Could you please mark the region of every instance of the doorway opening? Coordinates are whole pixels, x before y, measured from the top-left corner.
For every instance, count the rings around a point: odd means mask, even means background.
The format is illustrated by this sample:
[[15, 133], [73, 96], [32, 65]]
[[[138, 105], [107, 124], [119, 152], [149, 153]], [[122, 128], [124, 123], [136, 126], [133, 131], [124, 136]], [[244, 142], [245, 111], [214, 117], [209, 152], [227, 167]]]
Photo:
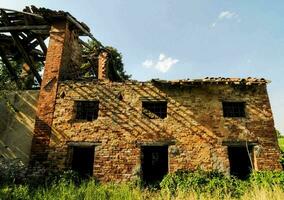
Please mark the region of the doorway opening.
[[87, 146], [89, 147], [82, 146], [84, 147], [79, 146], [76, 146], [72, 147], [73, 152], [72, 153], [72, 158], [71, 169], [77, 172], [81, 177], [86, 178], [87, 178], [93, 175], [94, 156], [94, 146]]
[[252, 160], [253, 156], [252, 155], [253, 146], [248, 146], [248, 148], [245, 146], [228, 146], [228, 150], [230, 166], [230, 174], [240, 179], [247, 179], [252, 171], [253, 167]]
[[143, 182], [148, 185], [154, 185], [160, 182], [163, 178], [168, 172], [168, 146], [143, 146], [142, 149], [142, 158], [141, 162], [142, 164], [142, 168]]

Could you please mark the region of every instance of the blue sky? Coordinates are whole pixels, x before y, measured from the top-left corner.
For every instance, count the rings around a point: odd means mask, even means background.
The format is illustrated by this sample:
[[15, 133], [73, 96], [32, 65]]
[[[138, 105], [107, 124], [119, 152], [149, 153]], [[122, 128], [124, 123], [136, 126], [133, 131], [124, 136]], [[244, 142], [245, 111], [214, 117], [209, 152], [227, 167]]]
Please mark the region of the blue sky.
[[126, 71], [133, 75], [133, 79], [148, 80], [152, 78], [168, 79], [201, 78], [209, 76], [226, 77], [264, 77], [272, 81], [268, 88], [276, 125], [279, 130], [284, 134], [284, 95], [283, 91], [284, 81], [284, 0], [269, 0], [240, 0], [236, 1], [230, 0], [145, 0], [141, 1], [135, 0], [72, 0], [1, 0], [0, 7], [22, 10], [24, 6], [29, 5], [44, 6], [52, 9], [68, 11], [79, 20], [88, 24], [94, 36], [104, 44], [114, 46], [123, 54]]

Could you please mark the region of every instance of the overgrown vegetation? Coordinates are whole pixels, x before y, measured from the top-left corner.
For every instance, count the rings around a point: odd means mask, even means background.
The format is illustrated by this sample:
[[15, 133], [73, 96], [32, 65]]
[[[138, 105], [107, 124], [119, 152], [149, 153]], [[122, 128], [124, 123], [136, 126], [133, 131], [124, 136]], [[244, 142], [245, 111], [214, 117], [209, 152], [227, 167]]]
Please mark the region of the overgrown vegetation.
[[27, 171], [22, 165], [17, 162], [4, 163], [2, 159], [0, 174], [0, 199], [48, 199], [52, 200], [61, 199], [72, 199], [76, 200], [85, 199], [97, 199], [101, 200], [106, 199], [124, 200], [141, 199], [157, 199], [161, 200], [170, 199], [242, 199], [264, 199], [262, 200], [284, 199], [284, 172], [256, 172], [251, 175], [249, 179], [245, 181], [239, 180], [233, 177], [230, 177], [218, 172], [207, 172], [200, 170], [194, 171], [179, 171], [175, 173], [167, 175], [160, 184], [160, 188], [142, 187], [139, 182], [113, 184], [115, 183], [102, 184], [98, 183], [95, 179], [85, 180], [80, 179], [74, 172], [68, 171], [58, 174], [50, 174], [43, 170]]
[[282, 152], [284, 152], [284, 137], [283, 136], [279, 138], [278, 139], [279, 146]]
[[278, 139], [278, 143], [281, 151], [281, 155], [280, 162], [281, 163], [283, 168], [284, 168], [284, 136], [279, 132], [281, 131], [276, 130], [276, 132]]
[[97, 75], [98, 63], [98, 57], [100, 53], [105, 52], [108, 54], [108, 65], [109, 71], [108, 75], [110, 79], [116, 81], [127, 80], [132, 76], [128, 74], [127, 74], [124, 69], [124, 65], [122, 59], [122, 55], [116, 48], [109, 46], [103, 47], [96, 41], [90, 40], [86, 43], [88, 44], [82, 48], [83, 59], [84, 61], [81, 67], [82, 70], [87, 72], [83, 75], [86, 77], [94, 77]]
[[253, 174], [249, 180], [245, 181], [238, 180], [231, 177], [227, 177], [215, 172], [207, 172], [199, 171], [197, 172], [180, 172], [175, 174], [171, 174], [165, 177], [161, 184], [161, 189], [143, 188], [133, 183], [115, 184], [111, 183], [105, 184], [100, 184], [94, 180], [82, 181], [79, 183], [69, 178], [63, 177], [48, 184], [37, 186], [26, 184], [18, 184], [2, 185], [0, 191], [0, 199], [63, 199], [72, 199], [76, 200], [83, 199], [113, 199], [117, 200], [122, 199], [162, 199], [160, 200], [169, 199], [262, 199], [266, 200], [279, 199], [279, 200], [284, 198], [284, 172], [266, 172]]

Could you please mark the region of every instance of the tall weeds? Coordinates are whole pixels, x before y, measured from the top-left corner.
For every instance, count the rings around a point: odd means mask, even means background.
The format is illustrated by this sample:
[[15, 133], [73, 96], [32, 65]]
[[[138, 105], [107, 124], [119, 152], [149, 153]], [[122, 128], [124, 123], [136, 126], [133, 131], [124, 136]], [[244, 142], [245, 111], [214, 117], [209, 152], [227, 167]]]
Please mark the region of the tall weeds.
[[204, 200], [217, 200], [222, 199], [226, 200], [230, 199], [251, 200], [255, 199], [260, 200], [284, 200], [284, 172], [263, 172], [253, 173], [249, 179], [245, 181], [238, 180], [233, 177], [229, 177], [217, 172], [205, 172], [200, 170], [193, 172], [179, 172], [167, 175], [160, 184], [160, 188], [142, 187], [136, 184], [130, 183], [123, 183], [117, 184], [111, 183], [105, 184], [101, 184], [94, 180], [82, 181], [79, 180], [69, 172], [58, 177], [49, 182], [43, 181], [45, 184], [35, 186], [34, 184], [24, 183], [12, 183], [0, 185], [0, 199], [11, 199], [16, 200], [20, 199], [43, 200], [98, 200], [110, 199], [119, 200], [140, 200], [144, 199], [155, 200], [189, 200], [193, 199]]

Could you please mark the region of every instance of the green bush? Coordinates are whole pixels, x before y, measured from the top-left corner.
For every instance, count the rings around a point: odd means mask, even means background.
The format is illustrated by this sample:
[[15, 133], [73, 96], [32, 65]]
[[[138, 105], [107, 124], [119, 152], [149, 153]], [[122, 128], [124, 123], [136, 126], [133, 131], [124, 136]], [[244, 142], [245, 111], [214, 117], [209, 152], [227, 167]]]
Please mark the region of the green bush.
[[195, 171], [179, 171], [175, 173], [169, 174], [164, 178], [160, 185], [162, 189], [169, 191], [173, 195], [178, 191], [186, 192], [190, 191], [194, 191], [198, 193], [198, 194], [208, 192], [212, 194], [218, 190], [222, 194], [226, 194], [230, 193], [233, 196], [239, 196], [244, 193], [248, 183], [225, 175], [222, 173], [215, 171], [208, 172], [200, 170]]
[[30, 190], [28, 186], [26, 185], [12, 185], [14, 186], [10, 186], [10, 188], [6, 187], [5, 189], [0, 190], [0, 199], [6, 199], [21, 200], [32, 199], [30, 192]]
[[282, 187], [284, 190], [284, 172], [282, 171], [264, 171], [260, 172], [255, 172], [251, 174], [249, 181], [252, 185], [255, 185], [263, 187], [270, 187], [277, 186], [275, 185]]
[[284, 170], [284, 150], [283, 149], [284, 147], [282, 146], [280, 150], [281, 152], [280, 162]]
[[12, 160], [1, 157], [0, 158], [0, 184], [11, 184], [20, 182], [25, 179], [27, 169], [22, 162], [18, 159], [14, 159]]
[[25, 184], [29, 185], [33, 187], [47, 186], [52, 184], [56, 184], [63, 181], [70, 182], [77, 184], [80, 184], [82, 180], [77, 173], [71, 170], [60, 172], [55, 172], [47, 170], [44, 166], [40, 165], [36, 165], [32, 168], [29, 169], [28, 167], [24, 166], [22, 162], [18, 159], [10, 159], [0, 158], [0, 186], [2, 185]]
[[227, 176], [221, 173], [212, 171], [208, 172], [200, 170], [195, 171], [179, 171], [175, 173], [169, 174], [164, 178], [160, 185], [162, 189], [168, 191], [171, 195], [175, 195], [179, 191], [185, 192], [194, 191], [199, 194], [204, 193], [208, 193], [213, 194], [217, 191], [221, 194], [229, 194], [234, 197], [239, 197], [244, 194], [247, 190], [253, 186], [260, 187], [271, 188], [276, 186], [280, 187], [284, 190], [284, 171], [270, 171], [256, 172], [252, 173], [249, 179], [244, 181], [237, 179], [234, 177]]

